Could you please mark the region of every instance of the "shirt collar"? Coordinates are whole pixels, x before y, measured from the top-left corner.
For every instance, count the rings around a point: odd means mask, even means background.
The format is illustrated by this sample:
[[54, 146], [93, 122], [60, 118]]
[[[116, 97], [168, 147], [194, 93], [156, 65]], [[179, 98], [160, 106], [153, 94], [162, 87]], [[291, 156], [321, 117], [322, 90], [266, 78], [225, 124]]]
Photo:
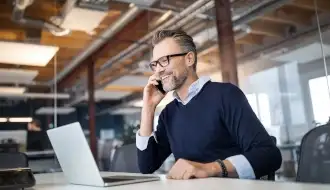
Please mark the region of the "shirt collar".
[[193, 83], [190, 86], [188, 90], [188, 95], [185, 101], [183, 102], [179, 97], [176, 91], [173, 92], [173, 97], [178, 101], [182, 103], [187, 103], [195, 96], [196, 96], [207, 82], [210, 81], [210, 77], [206, 76], [202, 76], [204, 77], [201, 77]]

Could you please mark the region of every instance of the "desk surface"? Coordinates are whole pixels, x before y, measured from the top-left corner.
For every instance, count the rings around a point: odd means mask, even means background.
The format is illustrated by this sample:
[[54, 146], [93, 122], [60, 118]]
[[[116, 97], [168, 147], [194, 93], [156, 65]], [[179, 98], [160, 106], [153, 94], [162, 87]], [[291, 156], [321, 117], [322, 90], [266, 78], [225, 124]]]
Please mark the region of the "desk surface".
[[[330, 190], [330, 185], [309, 184], [286, 182], [257, 181], [253, 180], [224, 179], [218, 178], [199, 179], [183, 180], [166, 180], [165, 176], [161, 176], [161, 180], [157, 181], [142, 183], [110, 187], [106, 188], [93, 187], [76, 185], [72, 185], [67, 183], [62, 173], [52, 173], [50, 174], [41, 174], [35, 175], [37, 181], [37, 185], [33, 188], [36, 190], [85, 190], [101, 189], [122, 190], [170, 190], [174, 189], [185, 190], [183, 189], [196, 190], [206, 189], [211, 190], [217, 190], [221, 189], [226, 190], [280, 190]], [[105, 177], [108, 173], [102, 173]]]
[[47, 155], [53, 155], [55, 154], [54, 150], [45, 150], [41, 151], [28, 151], [24, 153], [28, 156], [32, 156]]

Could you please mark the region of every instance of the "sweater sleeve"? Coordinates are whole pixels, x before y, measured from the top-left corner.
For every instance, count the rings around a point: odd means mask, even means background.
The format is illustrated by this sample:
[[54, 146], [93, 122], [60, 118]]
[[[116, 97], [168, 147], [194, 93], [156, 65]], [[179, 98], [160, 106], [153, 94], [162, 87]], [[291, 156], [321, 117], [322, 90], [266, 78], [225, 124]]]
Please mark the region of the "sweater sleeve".
[[148, 139], [147, 147], [143, 150], [139, 149], [140, 148], [137, 149], [138, 153], [138, 162], [139, 168], [141, 173], [146, 174], [154, 173], [162, 164], [171, 153], [170, 145], [169, 144], [167, 135], [164, 122], [164, 111], [160, 114], [159, 118], [157, 128], [152, 137]]
[[228, 90], [223, 94], [222, 99], [223, 110], [222, 111], [223, 116], [223, 120], [225, 124], [228, 128], [229, 132], [241, 149], [245, 157], [251, 165], [254, 171], [256, 179], [269, 174], [272, 172], [274, 172], [280, 168], [282, 161], [282, 157], [280, 152], [276, 145], [270, 136], [267, 132], [262, 124], [255, 114], [247, 100], [246, 96], [244, 94], [239, 88], [235, 86], [230, 84]]

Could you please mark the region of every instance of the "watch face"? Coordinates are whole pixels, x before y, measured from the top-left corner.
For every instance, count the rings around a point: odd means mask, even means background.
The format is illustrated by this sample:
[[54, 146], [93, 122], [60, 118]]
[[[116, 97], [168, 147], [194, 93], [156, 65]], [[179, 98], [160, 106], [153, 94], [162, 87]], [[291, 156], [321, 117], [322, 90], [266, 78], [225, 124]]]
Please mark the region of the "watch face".
[[0, 189], [2, 188], [15, 187], [19, 188], [20, 187], [31, 187], [35, 185], [35, 179], [30, 169], [25, 168], [21, 169], [22, 168], [16, 168], [18, 169], [14, 169], [0, 170]]

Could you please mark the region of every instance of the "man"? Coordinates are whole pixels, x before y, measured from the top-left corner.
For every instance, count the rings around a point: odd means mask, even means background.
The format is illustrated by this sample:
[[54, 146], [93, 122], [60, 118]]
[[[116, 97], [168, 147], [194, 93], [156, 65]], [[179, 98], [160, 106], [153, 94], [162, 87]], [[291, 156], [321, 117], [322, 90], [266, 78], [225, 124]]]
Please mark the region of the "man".
[[44, 149], [46, 146], [46, 133], [42, 130], [41, 126], [41, 122], [38, 120], [35, 119], [29, 123], [27, 128], [28, 130], [28, 132], [27, 137], [28, 135], [27, 142], [27, 150], [31, 151], [35, 150], [39, 151]]
[[[153, 38], [153, 60], [149, 65], [154, 72], [144, 89], [140, 129], [136, 135], [136, 143], [138, 150], [138, 160], [140, 171], [144, 173], [152, 173], [158, 169], [169, 155], [173, 152], [176, 162], [168, 173], [168, 178], [176, 179], [205, 178], [215, 176], [248, 179], [258, 179], [275, 171], [281, 166], [282, 158], [279, 150], [258, 119], [251, 108], [245, 96], [239, 88], [231, 84], [211, 82], [207, 77], [198, 78], [196, 71], [197, 56], [196, 49], [193, 39], [184, 32], [174, 30], [163, 30], [156, 33]], [[166, 106], [159, 117], [157, 130], [153, 133], [153, 123], [155, 108], [165, 96], [155, 87], [160, 81], [166, 93], [173, 90], [175, 99]]]
[[28, 131], [40, 132], [41, 130], [41, 122], [39, 120], [35, 120], [36, 119], [32, 120], [32, 121], [28, 123]]

